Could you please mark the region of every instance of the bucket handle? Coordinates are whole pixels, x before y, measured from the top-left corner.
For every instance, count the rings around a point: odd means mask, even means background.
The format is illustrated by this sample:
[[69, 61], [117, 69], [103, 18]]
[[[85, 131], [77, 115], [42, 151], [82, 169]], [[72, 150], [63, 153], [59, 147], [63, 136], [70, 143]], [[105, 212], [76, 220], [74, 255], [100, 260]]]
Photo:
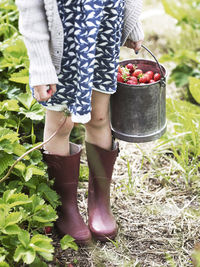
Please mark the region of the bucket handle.
[[151, 55], [155, 60], [160, 70], [162, 77], [163, 81], [164, 80], [164, 76], [165, 76], [163, 71], [156, 57], [155, 56], [146, 46], [142, 45], [140, 46], [142, 47], [151, 54]]

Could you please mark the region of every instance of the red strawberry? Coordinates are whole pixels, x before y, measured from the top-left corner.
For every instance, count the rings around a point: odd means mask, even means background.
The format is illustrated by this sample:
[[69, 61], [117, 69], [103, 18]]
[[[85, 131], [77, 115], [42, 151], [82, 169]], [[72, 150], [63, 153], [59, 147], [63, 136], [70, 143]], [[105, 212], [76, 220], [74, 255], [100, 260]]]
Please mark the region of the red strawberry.
[[123, 84], [124, 81], [122, 77], [122, 74], [118, 73], [117, 76], [117, 80], [118, 82], [122, 82]]
[[46, 226], [45, 229], [45, 234], [50, 234], [52, 231], [52, 227], [50, 226]]
[[154, 81], [157, 81], [161, 79], [161, 75], [159, 73], [155, 73], [154, 76]]
[[152, 78], [149, 82], [150, 83], [154, 83], [155, 82]]
[[139, 83], [134, 81], [130, 79], [129, 79], [126, 83], [128, 84], [137, 85]]
[[143, 71], [141, 69], [137, 69], [133, 72], [132, 76], [138, 77], [139, 75], [143, 74]]
[[130, 70], [130, 72], [131, 72], [135, 71], [135, 67], [132, 63], [128, 63], [126, 66], [126, 68]]
[[144, 74], [146, 74], [150, 76], [150, 79], [153, 79], [154, 75], [154, 72], [152, 71], [148, 71]]
[[147, 76], [143, 75], [139, 78], [139, 83], [146, 83], [147, 81]]
[[136, 77], [134, 76], [132, 76], [128, 79], [134, 81], [137, 85], [138, 81]]
[[151, 77], [147, 74], [145, 72], [144, 76], [146, 77], [146, 83], [149, 83], [151, 79]]

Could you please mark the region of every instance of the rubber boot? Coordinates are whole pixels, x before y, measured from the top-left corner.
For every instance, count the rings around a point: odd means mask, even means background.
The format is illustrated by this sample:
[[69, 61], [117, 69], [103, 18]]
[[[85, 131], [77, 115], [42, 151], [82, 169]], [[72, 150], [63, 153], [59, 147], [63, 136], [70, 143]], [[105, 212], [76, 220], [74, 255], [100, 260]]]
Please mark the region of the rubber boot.
[[89, 227], [91, 232], [94, 238], [101, 241], [108, 241], [115, 238], [117, 234], [117, 226], [110, 207], [110, 186], [113, 170], [114, 164], [116, 160], [119, 151], [119, 147], [118, 143], [114, 144], [115, 146], [113, 150], [109, 151], [101, 148], [95, 145], [86, 142], [86, 150], [89, 168], [89, 180], [88, 201], [88, 205]]
[[62, 204], [59, 210], [58, 214], [59, 218], [56, 222], [56, 226], [59, 233], [62, 236], [67, 234], [72, 236], [77, 244], [88, 244], [91, 240], [91, 234], [87, 226], [84, 222], [80, 214], [78, 209], [77, 198], [77, 192], [79, 173], [80, 163], [81, 147], [75, 144], [70, 143], [70, 156], [63, 156], [48, 154], [43, 153], [44, 160], [47, 164], [49, 177], [51, 179], [55, 178], [54, 188], [59, 195], [60, 195]]

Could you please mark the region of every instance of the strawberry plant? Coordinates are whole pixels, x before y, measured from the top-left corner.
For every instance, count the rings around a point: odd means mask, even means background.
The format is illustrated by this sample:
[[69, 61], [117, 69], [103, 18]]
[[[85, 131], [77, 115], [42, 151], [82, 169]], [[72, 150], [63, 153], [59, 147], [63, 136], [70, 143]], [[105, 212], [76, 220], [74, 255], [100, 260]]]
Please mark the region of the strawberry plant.
[[[4, 179], [6, 174], [13, 163], [28, 150], [39, 144], [42, 140], [44, 119], [44, 110], [31, 95], [28, 83], [29, 79], [29, 62], [26, 49], [23, 40], [18, 31], [18, 12], [13, 0], [2, 0], [0, 3], [0, 266], [21, 266], [25, 264], [29, 266], [47, 266], [46, 262], [52, 260], [54, 249], [51, 237], [51, 232], [47, 233], [45, 229], [50, 229], [57, 218], [56, 208], [60, 204], [59, 197], [56, 192], [52, 189], [53, 181], [49, 180], [46, 173], [47, 166], [43, 163], [41, 151], [37, 150], [33, 151], [16, 164], [13, 169], [6, 179]], [[78, 249], [72, 238], [66, 237], [62, 241], [61, 245], [63, 249], [71, 248]]]

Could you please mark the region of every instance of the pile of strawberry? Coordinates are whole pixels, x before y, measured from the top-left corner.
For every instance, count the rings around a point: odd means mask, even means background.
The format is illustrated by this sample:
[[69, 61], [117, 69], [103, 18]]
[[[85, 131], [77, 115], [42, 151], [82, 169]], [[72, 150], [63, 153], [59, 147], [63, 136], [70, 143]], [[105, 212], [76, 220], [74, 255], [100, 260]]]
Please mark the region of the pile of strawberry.
[[117, 81], [120, 82], [128, 84], [136, 85], [140, 85], [157, 82], [157, 81], [161, 79], [161, 75], [158, 73], [156, 72], [155, 74], [154, 72], [150, 70], [144, 73], [143, 72], [142, 70], [137, 68], [138, 67], [134, 65], [131, 63], [126, 64], [128, 65], [123, 66], [119, 66], [118, 68]]

